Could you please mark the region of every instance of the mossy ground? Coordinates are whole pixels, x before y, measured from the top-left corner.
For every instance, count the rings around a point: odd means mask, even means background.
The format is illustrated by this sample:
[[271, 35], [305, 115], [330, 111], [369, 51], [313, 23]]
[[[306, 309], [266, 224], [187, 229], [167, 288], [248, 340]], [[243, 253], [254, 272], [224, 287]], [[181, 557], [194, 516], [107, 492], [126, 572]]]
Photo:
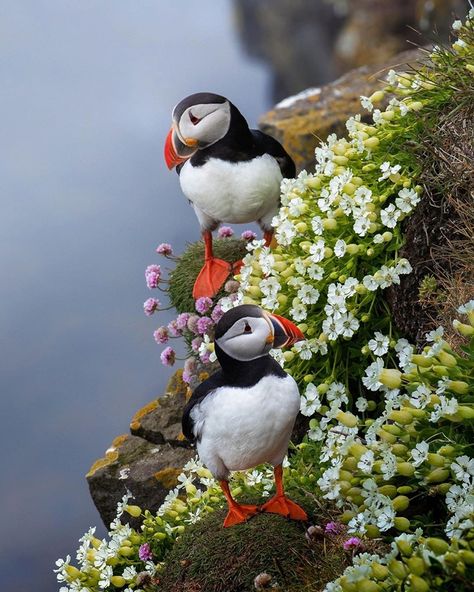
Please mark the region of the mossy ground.
[[[288, 592], [316, 592], [322, 590], [325, 584], [340, 575], [351, 562], [351, 554], [343, 550], [341, 537], [324, 536], [311, 542], [307, 541], [305, 534], [309, 524], [325, 524], [331, 517], [331, 510], [307, 498], [303, 498], [292, 492], [291, 497], [306, 508], [309, 518], [308, 522], [292, 521], [278, 515], [262, 513], [255, 516], [245, 523], [228, 528], [222, 526], [227, 510], [223, 509], [217, 510], [186, 530], [167, 556], [166, 566], [160, 579], [159, 590], [165, 592], [240, 592], [255, 591], [254, 580], [262, 571], [272, 576], [271, 585], [276, 587], [270, 589]], [[264, 503], [267, 499], [245, 499], [245, 503]]]
[[[195, 311], [195, 304], [192, 295], [193, 287], [196, 279], [204, 263], [204, 244], [201, 240], [197, 242], [189, 244], [185, 252], [183, 253], [169, 277], [169, 295], [171, 303], [179, 313]], [[216, 257], [231, 263], [238, 261], [244, 257], [247, 252], [246, 249], [247, 242], [241, 239], [227, 238], [222, 239], [214, 239], [213, 244], [213, 250]], [[217, 296], [217, 299], [225, 294], [222, 290]], [[233, 276], [229, 274], [229, 280]]]

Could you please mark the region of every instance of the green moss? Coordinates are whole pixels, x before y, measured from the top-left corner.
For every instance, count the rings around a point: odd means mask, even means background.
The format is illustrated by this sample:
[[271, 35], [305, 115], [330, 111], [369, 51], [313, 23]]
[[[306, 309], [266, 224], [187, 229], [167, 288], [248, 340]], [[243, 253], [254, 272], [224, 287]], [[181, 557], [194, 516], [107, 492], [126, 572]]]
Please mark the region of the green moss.
[[[169, 295], [171, 303], [179, 313], [186, 312], [192, 312], [195, 308], [192, 293], [194, 283], [204, 263], [204, 245], [202, 241], [191, 243], [181, 257], [174, 270], [170, 273], [169, 280]], [[223, 239], [215, 239], [213, 243], [214, 251], [215, 256], [228, 262], [233, 263], [243, 258], [246, 253], [246, 246], [247, 242], [239, 239], [227, 238]], [[224, 295], [223, 291], [217, 295], [217, 299]]]
[[[257, 515], [245, 523], [224, 529], [222, 525], [227, 510], [221, 509], [207, 516], [195, 525], [188, 528], [169, 553], [160, 583], [159, 590], [165, 592], [201, 591], [224, 592], [241, 592], [255, 590], [253, 582], [258, 573], [266, 572], [272, 576], [272, 584], [279, 583], [277, 590], [314, 592], [322, 589], [325, 583], [338, 576], [349, 563], [349, 555], [343, 551], [339, 540], [336, 546], [328, 537], [309, 544], [305, 536], [307, 524], [286, 519], [281, 516], [263, 513]], [[317, 517], [310, 514], [314, 504], [309, 505], [306, 499], [305, 508], [316, 522]]]

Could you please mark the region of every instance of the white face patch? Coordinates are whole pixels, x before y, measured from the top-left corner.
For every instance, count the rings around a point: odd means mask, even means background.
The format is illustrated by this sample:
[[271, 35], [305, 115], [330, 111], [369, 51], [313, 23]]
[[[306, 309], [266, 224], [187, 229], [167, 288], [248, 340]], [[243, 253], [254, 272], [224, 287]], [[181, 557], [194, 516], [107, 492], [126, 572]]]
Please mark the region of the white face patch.
[[263, 317], [243, 317], [234, 323], [226, 333], [216, 340], [216, 342], [224, 352], [232, 358], [241, 361], [249, 361], [268, 354], [273, 344], [273, 327], [269, 321]]
[[230, 103], [227, 101], [223, 103], [210, 103], [194, 105], [185, 110], [181, 116], [176, 130], [181, 140], [185, 143], [187, 139], [197, 140], [201, 148], [206, 147], [216, 142], [225, 136], [229, 128], [230, 122]]

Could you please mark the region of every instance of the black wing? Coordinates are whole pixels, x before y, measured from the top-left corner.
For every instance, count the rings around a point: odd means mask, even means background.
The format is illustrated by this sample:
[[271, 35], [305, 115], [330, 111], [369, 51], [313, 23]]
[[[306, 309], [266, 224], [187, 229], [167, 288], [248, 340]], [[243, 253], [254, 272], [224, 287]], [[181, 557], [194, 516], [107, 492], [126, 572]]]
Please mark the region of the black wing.
[[267, 153], [274, 157], [279, 164], [281, 172], [284, 178], [294, 178], [296, 175], [296, 168], [293, 160], [278, 141], [272, 137], [258, 130], [250, 130], [254, 139], [255, 144], [259, 147], [262, 154]]
[[213, 392], [225, 383], [222, 371], [218, 371], [198, 386], [194, 391], [185, 408], [184, 409], [182, 419], [182, 430], [184, 435], [190, 442], [194, 442], [196, 440], [196, 436], [193, 431], [194, 423], [190, 415], [193, 408], [198, 404], [202, 402], [205, 397]]

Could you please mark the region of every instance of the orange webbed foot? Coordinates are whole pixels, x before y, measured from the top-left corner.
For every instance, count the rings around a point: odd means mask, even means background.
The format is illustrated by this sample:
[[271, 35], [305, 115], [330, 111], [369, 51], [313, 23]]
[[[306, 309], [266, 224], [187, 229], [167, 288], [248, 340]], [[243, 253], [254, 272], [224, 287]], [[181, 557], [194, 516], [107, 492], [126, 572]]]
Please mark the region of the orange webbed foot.
[[223, 525], [225, 527], [229, 527], [246, 521], [258, 512], [258, 507], [254, 505], [244, 505], [236, 504], [231, 506], [225, 519]]
[[260, 507], [260, 511], [279, 514], [294, 520], [307, 520], [308, 518], [306, 512], [297, 504], [284, 495], [276, 495], [263, 505]]
[[224, 283], [229, 275], [231, 268], [231, 266], [224, 260], [213, 257], [205, 261], [204, 265], [196, 279], [193, 290], [193, 297], [195, 300], [203, 296], [212, 297], [217, 293]]

